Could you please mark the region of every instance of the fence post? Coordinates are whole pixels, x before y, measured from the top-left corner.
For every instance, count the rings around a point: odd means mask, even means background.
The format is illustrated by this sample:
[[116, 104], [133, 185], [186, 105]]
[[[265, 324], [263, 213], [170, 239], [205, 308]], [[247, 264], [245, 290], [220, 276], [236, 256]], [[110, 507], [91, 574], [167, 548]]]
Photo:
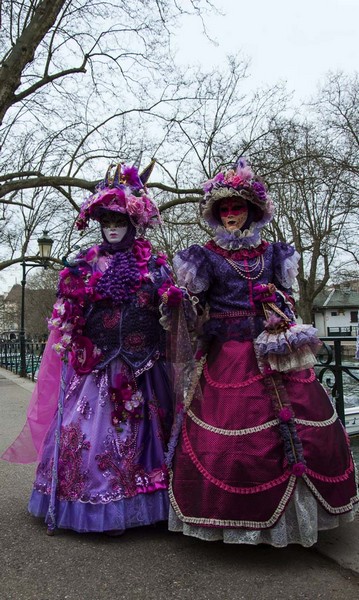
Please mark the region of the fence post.
[[336, 408], [339, 418], [345, 427], [344, 393], [343, 386], [342, 358], [341, 353], [341, 339], [334, 339], [334, 367], [335, 375], [336, 392], [335, 394]]

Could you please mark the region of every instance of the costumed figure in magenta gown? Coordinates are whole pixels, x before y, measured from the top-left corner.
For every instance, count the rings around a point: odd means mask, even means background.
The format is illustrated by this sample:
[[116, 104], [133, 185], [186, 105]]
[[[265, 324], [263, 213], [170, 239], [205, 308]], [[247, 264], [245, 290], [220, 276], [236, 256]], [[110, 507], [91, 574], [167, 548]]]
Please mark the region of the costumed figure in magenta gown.
[[[101, 243], [79, 253], [60, 274], [58, 296], [49, 324], [51, 332], [42, 362], [38, 381], [28, 412], [28, 419], [20, 436], [2, 457], [6, 460], [21, 462], [39, 461], [29, 507], [30, 514], [45, 518], [50, 534], [56, 527], [72, 529], [79, 532], [121, 532], [128, 528], [156, 523], [168, 518], [168, 477], [164, 455], [172, 422], [173, 400], [165, 354], [165, 333], [159, 322], [162, 297], [170, 304], [178, 290], [172, 284], [172, 277], [164, 255], [152, 253], [150, 241], [141, 236], [145, 229], [159, 223], [159, 213], [145, 186], [152, 165], [139, 175], [136, 167], [118, 165], [113, 177], [107, 174], [106, 178], [83, 204], [76, 223], [80, 230], [86, 229], [91, 218], [100, 223], [103, 239]], [[175, 300], [183, 298], [179, 291]]]
[[352, 520], [358, 500], [356, 475], [347, 435], [325, 391], [316, 378], [313, 368], [316, 351], [320, 344], [316, 330], [310, 325], [301, 325], [296, 322], [291, 288], [295, 280], [299, 255], [292, 246], [281, 242], [269, 243], [261, 239], [261, 230], [273, 218], [273, 205], [263, 181], [255, 177], [247, 162], [241, 159], [237, 167], [218, 174], [204, 185], [204, 197], [200, 205], [202, 216], [215, 231], [215, 237], [203, 246], [195, 245], [179, 253], [174, 259], [179, 283], [199, 299], [203, 323], [199, 336], [195, 367], [185, 404], [182, 426], [174, 456], [170, 484], [170, 507], [169, 529], [206, 540], [222, 540], [229, 543], [269, 544], [280, 548], [292, 542], [309, 547], [317, 541], [318, 530], [334, 528], [342, 522]]

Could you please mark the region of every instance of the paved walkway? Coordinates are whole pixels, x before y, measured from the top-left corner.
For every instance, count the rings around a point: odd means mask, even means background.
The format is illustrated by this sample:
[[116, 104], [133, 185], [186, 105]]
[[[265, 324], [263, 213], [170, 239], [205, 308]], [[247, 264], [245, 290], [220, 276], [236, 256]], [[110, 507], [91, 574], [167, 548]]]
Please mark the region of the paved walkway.
[[[157, 526], [129, 530], [122, 538], [113, 538], [100, 534], [79, 534], [64, 530], [58, 531], [54, 537], [47, 537], [43, 522], [28, 515], [26, 507], [34, 473], [34, 465], [13, 465], [0, 460], [0, 600], [137, 600], [230, 600], [291, 600], [304, 599], [357, 600], [359, 596], [359, 519], [340, 529], [320, 533], [319, 543], [309, 550], [295, 545], [284, 549], [225, 545], [220, 542], [208, 543], [168, 532], [165, 523]], [[0, 368], [0, 454], [21, 430], [33, 384]]]

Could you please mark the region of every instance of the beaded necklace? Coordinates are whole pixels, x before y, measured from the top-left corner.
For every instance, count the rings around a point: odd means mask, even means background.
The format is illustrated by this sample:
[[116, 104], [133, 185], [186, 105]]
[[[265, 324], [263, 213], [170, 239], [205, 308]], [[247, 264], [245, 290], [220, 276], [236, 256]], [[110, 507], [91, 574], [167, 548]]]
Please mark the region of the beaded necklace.
[[[259, 278], [262, 274], [264, 270], [264, 260], [263, 255], [257, 257], [252, 264], [247, 266], [243, 269], [235, 262], [229, 258], [225, 257], [224, 258], [241, 277], [247, 280], [255, 280]], [[258, 273], [251, 275], [252, 274], [260, 265], [260, 269]]]

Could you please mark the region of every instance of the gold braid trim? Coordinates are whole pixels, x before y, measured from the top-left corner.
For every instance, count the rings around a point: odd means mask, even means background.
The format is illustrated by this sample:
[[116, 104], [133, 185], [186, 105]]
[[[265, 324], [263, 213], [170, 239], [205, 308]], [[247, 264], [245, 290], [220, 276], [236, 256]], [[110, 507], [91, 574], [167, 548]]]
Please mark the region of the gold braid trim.
[[200, 419], [194, 414], [192, 410], [188, 410], [187, 414], [190, 419], [195, 423], [201, 427], [207, 430], [217, 434], [231, 436], [241, 436], [262, 431], [263, 430], [268, 429], [279, 424], [279, 419], [275, 419], [271, 421], [265, 423], [251, 428], [234, 430], [218, 428], [213, 426], [206, 423]]
[[297, 478], [293, 475], [290, 476], [287, 487], [275, 511], [269, 520], [263, 522], [240, 520], [230, 520], [193, 517], [183, 515], [175, 498], [172, 485], [173, 481], [173, 473], [171, 469], [169, 472], [170, 477], [169, 492], [169, 496], [172, 507], [179, 519], [185, 523], [199, 526], [203, 525], [206, 526], [210, 525], [214, 526], [233, 527], [243, 527], [257, 529], [263, 529], [271, 527], [277, 522], [284, 510], [293, 492]]

